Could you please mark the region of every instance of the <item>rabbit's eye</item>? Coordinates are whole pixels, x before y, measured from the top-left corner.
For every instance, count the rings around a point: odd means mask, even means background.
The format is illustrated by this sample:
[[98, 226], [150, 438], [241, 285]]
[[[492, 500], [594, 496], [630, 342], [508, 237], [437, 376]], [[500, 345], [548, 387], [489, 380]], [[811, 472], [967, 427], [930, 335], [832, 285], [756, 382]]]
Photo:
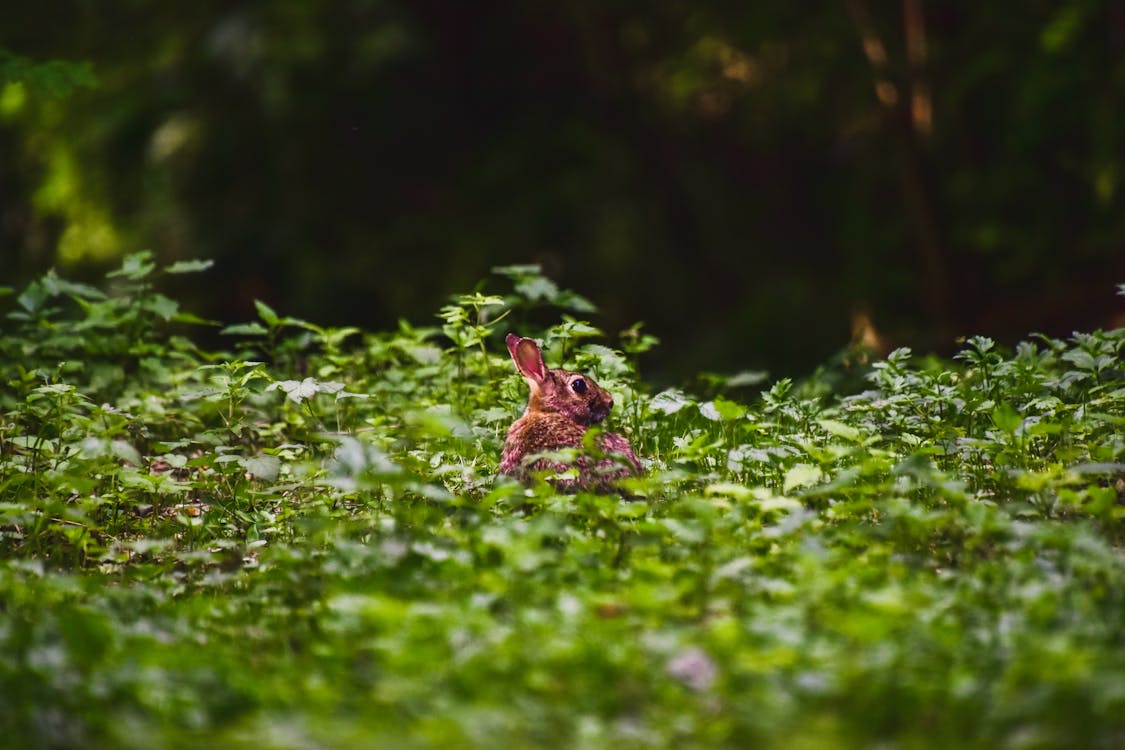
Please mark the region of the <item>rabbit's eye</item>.
[[588, 387], [586, 381], [580, 377], [571, 382], [571, 387], [574, 392], [580, 395], [586, 394]]

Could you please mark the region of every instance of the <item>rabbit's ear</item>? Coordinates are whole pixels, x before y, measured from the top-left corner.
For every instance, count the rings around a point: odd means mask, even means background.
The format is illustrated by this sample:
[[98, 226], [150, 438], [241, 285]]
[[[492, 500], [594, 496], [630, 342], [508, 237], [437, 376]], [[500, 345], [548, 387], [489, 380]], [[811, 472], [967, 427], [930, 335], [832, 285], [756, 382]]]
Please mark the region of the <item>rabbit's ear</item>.
[[546, 377], [546, 370], [539, 347], [533, 339], [520, 337], [510, 332], [506, 338], [506, 342], [511, 356], [520, 374], [536, 382], [542, 382]]

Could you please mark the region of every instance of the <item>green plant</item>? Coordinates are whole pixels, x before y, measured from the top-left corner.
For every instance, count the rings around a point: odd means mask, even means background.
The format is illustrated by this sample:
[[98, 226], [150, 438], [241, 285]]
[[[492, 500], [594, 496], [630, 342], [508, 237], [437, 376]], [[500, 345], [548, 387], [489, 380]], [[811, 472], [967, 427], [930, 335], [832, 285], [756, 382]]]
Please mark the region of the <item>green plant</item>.
[[[380, 332], [321, 328], [256, 305], [260, 322], [227, 327], [234, 351], [202, 351], [176, 327], [203, 324], [156, 290], [164, 273], [207, 270], [204, 262], [159, 269], [143, 254], [130, 257], [102, 291], [47, 275], [15, 295], [0, 339], [0, 691], [0, 723], [12, 745], [170, 747], [208, 743], [225, 746], [588, 747], [869, 746], [1116, 746], [1125, 736], [1125, 563], [1125, 379], [1121, 329], [1023, 342], [1011, 353], [978, 336], [951, 363], [898, 351], [869, 367], [866, 391], [835, 395], [831, 367], [806, 382], [778, 381], [747, 402], [732, 390], [761, 376], [712, 377], [709, 397], [674, 388], [653, 393], [637, 375], [635, 357], [657, 341], [634, 326], [615, 348], [599, 328], [570, 314], [592, 315], [592, 306], [525, 265], [497, 270], [512, 288], [457, 296], [440, 313], [441, 325]], [[646, 461], [646, 476], [628, 481], [629, 495], [555, 495], [547, 484], [525, 488], [497, 474], [500, 444], [526, 397], [501, 342], [504, 315], [544, 342], [552, 361], [588, 370], [619, 397], [613, 429], [626, 432]], [[561, 316], [542, 332], [519, 317], [546, 310]]]

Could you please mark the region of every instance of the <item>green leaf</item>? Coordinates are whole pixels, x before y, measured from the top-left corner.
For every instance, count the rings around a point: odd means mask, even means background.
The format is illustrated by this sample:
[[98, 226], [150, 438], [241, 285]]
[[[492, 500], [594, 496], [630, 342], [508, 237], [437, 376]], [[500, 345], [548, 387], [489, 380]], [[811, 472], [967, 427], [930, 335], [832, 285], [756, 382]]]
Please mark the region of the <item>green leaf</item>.
[[788, 470], [784, 476], [783, 487], [783, 492], [787, 493], [795, 489], [812, 485], [820, 481], [824, 476], [822, 471], [818, 466], [807, 464], [797, 464]]
[[729, 497], [736, 500], [746, 500], [753, 496], [753, 492], [745, 486], [729, 482], [720, 482], [707, 485], [704, 490], [705, 494], [709, 495], [717, 495]]
[[1081, 370], [1092, 371], [1096, 370], [1097, 366], [1095, 358], [1089, 353], [1078, 349], [1074, 349], [1064, 353], [1061, 358], [1072, 363]]
[[147, 250], [127, 255], [120, 268], [107, 274], [108, 277], [123, 277], [135, 281], [143, 279], [150, 275], [155, 268], [155, 264], [152, 260], [152, 252]]
[[1008, 434], [1013, 434], [1021, 424], [1023, 419], [1021, 415], [1009, 404], [1005, 403], [1001, 403], [994, 408], [991, 413], [991, 418], [994, 425], [999, 429]]
[[669, 415], [673, 414], [694, 403], [681, 391], [677, 389], [669, 389], [659, 393], [650, 400], [649, 404], [649, 408], [653, 411]]
[[178, 311], [172, 316], [171, 320], [176, 322], [189, 324], [213, 326], [218, 324], [214, 321], [205, 319], [192, 313], [183, 311]]
[[492, 273], [505, 276], [512, 278], [535, 275], [539, 275], [543, 272], [541, 264], [513, 264], [515, 265], [496, 266], [491, 269]]
[[562, 291], [555, 297], [555, 302], [560, 308], [584, 315], [592, 315], [598, 312], [597, 307], [588, 299], [576, 293], [568, 291]]
[[771, 496], [762, 497], [756, 504], [760, 511], [764, 513], [781, 510], [789, 512], [801, 510], [803, 506], [798, 500], [783, 496], [769, 495]]
[[43, 303], [48, 299], [49, 293], [41, 282], [31, 282], [26, 288], [17, 298], [17, 303], [29, 313], [33, 314], [40, 310]]
[[154, 313], [162, 319], [166, 321], [171, 320], [179, 310], [179, 304], [173, 300], [161, 294], [154, 294], [145, 300], [144, 307]]
[[981, 354], [985, 353], [993, 349], [995, 345], [994, 340], [988, 337], [978, 335], [969, 338], [966, 342], [967, 345]]
[[746, 411], [745, 407], [735, 402], [724, 399], [720, 397], [712, 401], [703, 403], [699, 405], [699, 411], [706, 418], [713, 421], [729, 421], [741, 418], [745, 415]]
[[818, 419], [817, 424], [831, 434], [853, 442], [859, 442], [862, 436], [859, 430], [851, 426], [835, 420], [829, 419]]
[[56, 59], [48, 60], [37, 60], [13, 54], [0, 48], [0, 90], [7, 84], [26, 89], [36, 95], [44, 95], [56, 98], [66, 97], [79, 88], [96, 88], [98, 84], [91, 63], [87, 61], [72, 61]]
[[52, 296], [65, 294], [80, 300], [107, 300], [105, 293], [95, 287], [85, 284], [72, 282], [57, 276], [53, 270], [40, 279], [44, 289]]
[[515, 291], [530, 300], [535, 301], [553, 302], [557, 298], [559, 290], [556, 284], [548, 278], [540, 276], [531, 276], [519, 281], [515, 285]]
[[746, 409], [742, 404], [719, 397], [717, 397], [712, 403], [715, 410], [724, 421], [735, 420], [744, 417], [746, 413]]
[[251, 474], [256, 478], [269, 482], [275, 482], [279, 476], [281, 465], [281, 461], [277, 456], [269, 455], [262, 455], [243, 459], [241, 463], [245, 470]]
[[128, 462], [136, 466], [140, 466], [143, 462], [141, 455], [131, 444], [123, 440], [114, 440], [111, 444], [112, 453], [119, 458]]
[[278, 326], [281, 321], [279, 317], [273, 309], [263, 301], [255, 299], [254, 303], [260, 318], [270, 328], [274, 328]]
[[749, 370], [741, 371], [730, 376], [725, 381], [725, 386], [729, 388], [752, 386], [757, 385], [767, 380], [769, 376], [768, 371]]
[[269, 330], [257, 322], [250, 322], [248, 323], [236, 324], [224, 327], [219, 333], [223, 335], [248, 335], [255, 336], [268, 334]]
[[[300, 381], [292, 380], [278, 381], [270, 384], [266, 390], [272, 390], [279, 389], [285, 392], [290, 400], [299, 403], [312, 397], [319, 393], [335, 394], [342, 391], [346, 384], [333, 381], [318, 381], [313, 378], [309, 377]], [[257, 377], [251, 373], [250, 377]]]
[[165, 273], [174, 274], [196, 273], [207, 270], [214, 266], [214, 261], [209, 259], [205, 260], [201, 259], [191, 259], [176, 262], [164, 269]]
[[405, 347], [407, 354], [417, 362], [421, 364], [436, 364], [441, 361], [443, 353], [440, 348], [432, 345], [424, 344], [418, 345], [410, 345]]

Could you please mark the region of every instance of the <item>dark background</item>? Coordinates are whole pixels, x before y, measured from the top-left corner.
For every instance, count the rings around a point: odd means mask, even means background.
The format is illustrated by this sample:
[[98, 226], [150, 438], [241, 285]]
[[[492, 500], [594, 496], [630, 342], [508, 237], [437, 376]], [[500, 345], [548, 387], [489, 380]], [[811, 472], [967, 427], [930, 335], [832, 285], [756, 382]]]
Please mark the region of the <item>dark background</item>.
[[497, 263], [540, 262], [559, 283], [591, 298], [603, 313], [594, 321], [612, 333], [640, 319], [665, 342], [649, 363], [653, 376], [673, 380], [701, 370], [770, 369], [774, 374], [801, 373], [865, 333], [876, 344], [949, 352], [957, 335], [984, 333], [1009, 342], [1033, 330], [1055, 334], [1123, 323], [1114, 285], [1125, 277], [1125, 2], [1083, 0], [757, 2], [564, 0], [528, 3], [379, 0], [166, 3], [153, 0], [86, 2], [10, 3], [0, 33], [0, 280], [14, 286], [53, 266], [67, 276], [96, 278], [128, 252], [149, 247], [162, 260], [214, 258], [217, 268], [175, 292], [195, 313], [229, 322], [252, 318], [254, 298], [318, 323], [386, 327], [402, 316], [423, 325], [451, 293], [470, 291]]

